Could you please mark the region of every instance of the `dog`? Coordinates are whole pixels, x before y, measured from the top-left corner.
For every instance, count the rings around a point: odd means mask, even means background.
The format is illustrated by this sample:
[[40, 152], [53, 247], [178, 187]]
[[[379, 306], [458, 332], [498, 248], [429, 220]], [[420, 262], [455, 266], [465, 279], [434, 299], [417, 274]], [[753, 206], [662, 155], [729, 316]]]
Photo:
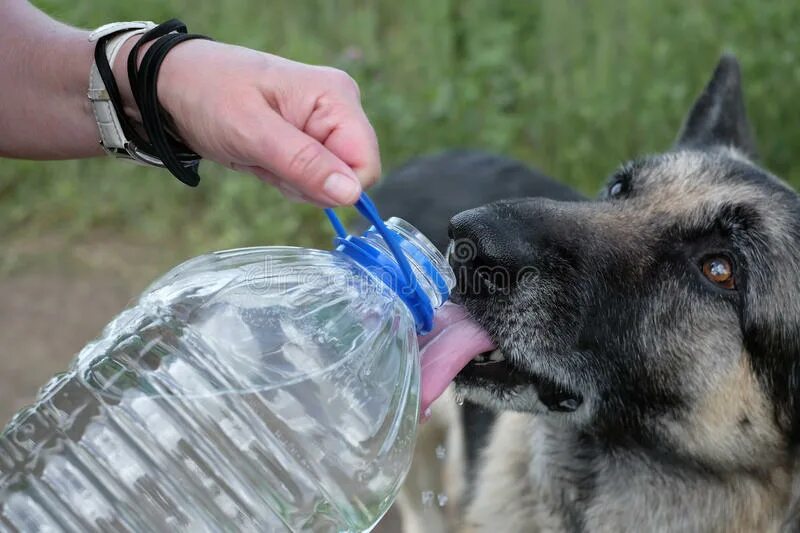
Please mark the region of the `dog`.
[[[757, 152], [745, 113], [739, 65], [734, 57], [725, 54], [690, 111], [674, 146], [666, 152], [634, 159], [613, 172], [598, 199], [590, 201], [523, 164], [481, 152], [457, 151], [415, 160], [390, 175], [375, 197], [382, 211], [406, 218], [442, 248], [463, 246], [470, 252], [449, 254], [458, 281], [452, 295], [492, 335], [500, 355], [473, 359], [455, 378], [455, 395], [466, 398], [463, 408], [452, 402], [453, 391], [435, 404], [433, 420], [422, 427], [415, 462], [400, 501], [406, 531], [525, 532], [550, 531], [799, 531], [800, 509], [795, 475], [800, 437], [800, 198], [791, 188], [757, 163]], [[419, 496], [426, 491], [447, 493], [448, 504], [441, 508]], [[434, 445], [449, 450], [444, 476], [438, 476]]]

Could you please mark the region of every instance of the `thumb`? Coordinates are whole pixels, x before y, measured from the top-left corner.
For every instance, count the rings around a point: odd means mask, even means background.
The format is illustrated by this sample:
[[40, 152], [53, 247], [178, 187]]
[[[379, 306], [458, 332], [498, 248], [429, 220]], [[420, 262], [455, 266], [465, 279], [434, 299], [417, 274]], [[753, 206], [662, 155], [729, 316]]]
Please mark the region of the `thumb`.
[[313, 201], [326, 206], [347, 205], [355, 203], [362, 190], [360, 182], [353, 170], [318, 141], [298, 129], [286, 121], [276, 113], [270, 113], [261, 120], [261, 133], [250, 157], [259, 166], [276, 176], [278, 180], [298, 191]]

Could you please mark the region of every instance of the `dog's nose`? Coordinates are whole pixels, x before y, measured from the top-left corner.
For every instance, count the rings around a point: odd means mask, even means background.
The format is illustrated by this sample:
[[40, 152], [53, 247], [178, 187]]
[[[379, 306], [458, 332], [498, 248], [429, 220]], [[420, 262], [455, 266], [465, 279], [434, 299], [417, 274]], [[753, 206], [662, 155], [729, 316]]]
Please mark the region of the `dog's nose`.
[[[479, 284], [488, 285], [494, 288], [508, 288], [513, 285], [520, 270], [528, 266], [532, 259], [531, 252], [518, 228], [518, 222], [506, 217], [502, 208], [498, 209], [496, 203], [456, 214], [450, 221], [448, 233], [451, 240], [448, 252], [448, 258], [456, 274], [457, 279], [481, 279]], [[471, 282], [467, 285], [476, 285]]]
[[460, 264], [468, 264], [476, 266], [492, 266], [506, 263], [513, 258], [502, 223], [488, 207], [485, 206], [459, 213], [452, 218], [449, 225], [448, 234], [451, 240], [449, 251], [450, 259]]
[[461, 287], [483, 286], [508, 289], [523, 281], [550, 274], [562, 276], [580, 269], [591, 259], [592, 242], [597, 234], [590, 216], [591, 210], [582, 202], [562, 202], [539, 198], [520, 199], [500, 201], [460, 213], [452, 218], [449, 225], [450, 247], [449, 259]]

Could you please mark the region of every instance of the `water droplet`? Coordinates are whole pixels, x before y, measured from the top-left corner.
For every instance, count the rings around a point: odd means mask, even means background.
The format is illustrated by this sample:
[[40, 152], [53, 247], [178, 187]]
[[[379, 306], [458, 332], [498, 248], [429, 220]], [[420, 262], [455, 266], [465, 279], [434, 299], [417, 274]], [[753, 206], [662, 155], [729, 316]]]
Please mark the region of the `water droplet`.
[[463, 406], [465, 399], [463, 393], [456, 393], [455, 398], [456, 405]]
[[423, 415], [426, 420], [429, 419], [432, 415], [432, 411], [431, 407], [427, 407], [429, 408], [426, 408]]
[[446, 454], [446, 448], [441, 444], [436, 447], [435, 452], [436, 456], [439, 460], [443, 460], [445, 458]]
[[437, 498], [438, 504], [441, 508], [445, 506], [448, 500], [448, 498], [445, 494], [441, 493], [437, 495]]
[[422, 491], [421, 495], [422, 499], [422, 505], [426, 507], [430, 507], [432, 504], [435, 496], [433, 491]]

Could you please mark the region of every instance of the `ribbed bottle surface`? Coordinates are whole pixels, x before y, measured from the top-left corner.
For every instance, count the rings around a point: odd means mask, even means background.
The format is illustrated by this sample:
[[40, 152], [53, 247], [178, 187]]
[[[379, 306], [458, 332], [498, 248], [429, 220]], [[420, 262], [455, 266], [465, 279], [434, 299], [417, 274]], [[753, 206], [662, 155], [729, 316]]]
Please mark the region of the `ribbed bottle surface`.
[[409, 467], [418, 419], [419, 365], [413, 319], [396, 296], [360, 267], [338, 253], [272, 246], [203, 255], [174, 269], [148, 289], [135, 307], [120, 314], [76, 359], [68, 372], [57, 376], [42, 389], [36, 403], [17, 414], [0, 436], [0, 530], [21, 531], [361, 531], [370, 529], [390, 506]]

